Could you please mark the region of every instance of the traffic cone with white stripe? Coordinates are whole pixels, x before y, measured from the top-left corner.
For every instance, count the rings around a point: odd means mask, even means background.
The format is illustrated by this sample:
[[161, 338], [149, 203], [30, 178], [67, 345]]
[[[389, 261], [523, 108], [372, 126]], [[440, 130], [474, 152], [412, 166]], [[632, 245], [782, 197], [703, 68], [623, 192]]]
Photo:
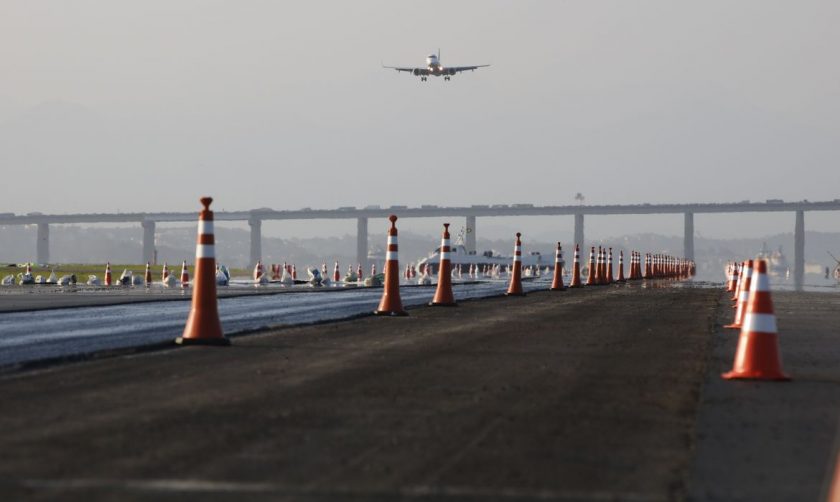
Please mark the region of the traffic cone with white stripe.
[[[189, 288], [189, 274], [187, 266], [185, 259], [182, 264], [181, 275], [180, 279], [182, 288]], [[214, 267], [215, 269], [215, 264]]]
[[598, 249], [595, 255], [595, 266], [594, 281], [594, 285], [602, 285], [602, 251], [600, 246], [598, 246]]
[[397, 215], [390, 215], [389, 219], [391, 223], [391, 227], [388, 232], [386, 258], [384, 269], [385, 278], [383, 295], [378, 308], [373, 314], [381, 315], [403, 316], [408, 315], [403, 308], [400, 296], [399, 284], [400, 278], [400, 271], [398, 259], [398, 233], [395, 223], [397, 220]]
[[561, 243], [558, 241], [555, 256], [554, 272], [552, 285], [550, 289], [553, 291], [563, 291], [566, 289], [563, 282], [562, 271], [564, 262]]
[[580, 268], [580, 253], [579, 244], [575, 244], [573, 267], [569, 288], [578, 288], [582, 287]]
[[223, 336], [218, 310], [215, 275], [215, 263], [213, 213], [209, 208], [213, 198], [205, 197], [199, 200], [204, 207], [199, 214], [197, 246], [196, 247], [195, 282], [193, 290], [191, 310], [182, 337], [175, 340], [177, 344], [186, 345], [190, 344], [207, 345], [230, 345], [230, 341]]
[[335, 263], [333, 275], [333, 280], [337, 285], [341, 279], [340, 274], [339, 262], [337, 260]]
[[359, 282], [363, 282], [363, 272], [361, 263], [359, 263], [357, 267], [357, 277]]
[[733, 323], [724, 326], [724, 328], [735, 329], [741, 329], [744, 315], [746, 311], [747, 304], [749, 297], [749, 291], [751, 287], [754, 263], [753, 260], [746, 260], [744, 267], [744, 272], [739, 291], [738, 302], [736, 308], [735, 315]]
[[440, 260], [438, 274], [438, 280], [436, 292], [430, 305], [435, 306], [455, 306], [456, 304], [452, 290], [451, 275], [451, 245], [449, 229], [449, 223], [444, 223], [444, 228], [442, 236], [440, 251]]
[[148, 261], [146, 264], [144, 276], [144, 284], [146, 288], [147, 288], [151, 287], [152, 281], [152, 276], [151, 271], [150, 264]]
[[110, 264], [108, 261], [106, 264], [106, 268], [104, 276], [104, 285], [107, 286], [111, 286], [112, 284], [112, 274]]
[[516, 233], [516, 237], [513, 260], [513, 267], [509, 287], [506, 293], [507, 296], [524, 296], [521, 279], [522, 275], [521, 254], [521, 233]]
[[596, 267], [595, 248], [596, 247], [592, 246], [590, 251], [587, 277], [585, 285], [587, 286], [596, 285]]
[[258, 260], [258, 261], [253, 271], [253, 278], [255, 281], [259, 281], [264, 272], [261, 260]]
[[767, 262], [763, 260], [756, 260], [754, 275], [751, 280], [748, 302], [732, 371], [721, 375], [725, 379], [788, 380], [791, 378], [783, 372], [778, 341], [778, 334], [767, 272]]
[[730, 264], [729, 269], [727, 285], [726, 290], [728, 292], [734, 292], [737, 284], [737, 276], [738, 270], [737, 263], [734, 262]]
[[738, 301], [740, 295], [740, 291], [743, 284], [743, 280], [745, 272], [746, 265], [746, 261], [742, 261], [740, 265], [735, 288], [733, 296], [731, 297], [731, 301], [736, 302]]
[[618, 270], [618, 274], [615, 282], [622, 283], [627, 282], [624, 274], [624, 265], [623, 250], [620, 250], [619, 253]]
[[607, 263], [606, 280], [606, 284], [614, 284], [613, 267], [613, 261], [612, 248], [609, 248], [608, 252]]

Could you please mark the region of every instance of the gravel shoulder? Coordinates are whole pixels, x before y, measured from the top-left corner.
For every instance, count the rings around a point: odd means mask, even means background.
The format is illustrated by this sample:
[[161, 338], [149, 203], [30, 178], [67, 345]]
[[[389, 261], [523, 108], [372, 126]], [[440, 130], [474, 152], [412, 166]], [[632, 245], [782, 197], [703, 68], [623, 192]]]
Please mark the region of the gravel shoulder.
[[773, 297], [779, 332], [779, 339], [784, 369], [794, 380], [786, 382], [724, 381], [719, 374], [731, 369], [738, 340], [738, 331], [721, 328], [732, 320], [733, 313], [729, 307], [728, 295], [722, 295], [714, 330], [713, 349], [703, 393], [698, 420], [696, 454], [692, 465], [690, 495], [692, 500], [762, 501], [825, 500], [822, 496], [837, 454], [835, 444], [840, 413], [840, 294], [774, 292]]

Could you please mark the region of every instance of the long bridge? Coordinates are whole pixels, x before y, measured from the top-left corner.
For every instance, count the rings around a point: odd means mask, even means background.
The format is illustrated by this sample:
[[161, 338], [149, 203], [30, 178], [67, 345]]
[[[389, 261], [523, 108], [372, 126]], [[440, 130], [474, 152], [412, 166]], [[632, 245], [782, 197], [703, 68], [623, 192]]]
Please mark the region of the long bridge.
[[[250, 227], [250, 258], [252, 266], [262, 255], [261, 224], [265, 220], [355, 219], [357, 224], [357, 262], [367, 265], [368, 235], [368, 220], [372, 218], [385, 218], [391, 214], [398, 214], [400, 218], [420, 218], [465, 217], [467, 231], [465, 245], [469, 251], [476, 251], [477, 217], [557, 216], [574, 216], [574, 241], [584, 247], [584, 216], [592, 215], [684, 214], [684, 244], [683, 257], [694, 259], [694, 214], [765, 212], [791, 212], [795, 214], [794, 233], [794, 282], [797, 289], [802, 288], [804, 277], [805, 211], [840, 211], [840, 198], [829, 201], [811, 201], [787, 202], [772, 199], [762, 202], [664, 204], [538, 206], [528, 204], [498, 205], [480, 205], [444, 207], [426, 205], [419, 207], [392, 206], [388, 208], [369, 206], [365, 208], [345, 207], [334, 209], [311, 209], [287, 210], [257, 209], [246, 211], [215, 211], [215, 221], [247, 221]], [[0, 214], [0, 225], [37, 225], [36, 254], [38, 263], [49, 263], [49, 226], [53, 224], [106, 223], [139, 223], [143, 230], [142, 261], [152, 261], [154, 257], [155, 227], [157, 222], [196, 222], [196, 212], [179, 213], [162, 212], [158, 213], [116, 213], [56, 214], [29, 213], [25, 215]]]

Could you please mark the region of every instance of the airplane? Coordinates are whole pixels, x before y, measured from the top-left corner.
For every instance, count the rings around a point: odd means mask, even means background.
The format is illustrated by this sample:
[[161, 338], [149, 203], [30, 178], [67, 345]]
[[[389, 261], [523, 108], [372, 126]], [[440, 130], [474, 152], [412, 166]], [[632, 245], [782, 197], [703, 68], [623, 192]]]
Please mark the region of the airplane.
[[432, 75], [436, 77], [443, 76], [445, 81], [449, 81], [451, 76], [467, 70], [473, 71], [477, 68], [491, 66], [488, 64], [484, 65], [453, 67], [444, 67], [440, 61], [440, 48], [437, 54], [430, 54], [426, 59], [427, 66], [423, 68], [399, 67], [387, 66], [383, 65], [383, 68], [394, 69], [399, 72], [410, 72], [417, 76], [421, 76], [420, 81], [427, 81], [427, 76]]

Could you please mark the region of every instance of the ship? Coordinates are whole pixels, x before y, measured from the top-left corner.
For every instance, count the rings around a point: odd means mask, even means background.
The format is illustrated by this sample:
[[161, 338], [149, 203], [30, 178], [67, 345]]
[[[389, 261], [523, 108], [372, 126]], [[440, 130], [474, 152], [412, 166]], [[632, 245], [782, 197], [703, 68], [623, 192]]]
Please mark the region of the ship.
[[[478, 266], [479, 270], [498, 265], [503, 266], [511, 266], [513, 262], [513, 257], [503, 255], [493, 250], [489, 250], [478, 253], [474, 251], [468, 251], [464, 245], [460, 244], [451, 245], [450, 260], [453, 270], [458, 271], [459, 267], [463, 273], [468, 273], [472, 266]], [[522, 255], [522, 266], [526, 268], [534, 265], [542, 270], [546, 267], [554, 268], [554, 257], [547, 259], [535, 251]], [[418, 262], [418, 270], [424, 270], [427, 264], [430, 268], [430, 273], [436, 273], [440, 260], [440, 248], [436, 248], [433, 252]]]
[[[503, 271], [505, 266], [512, 266], [513, 260], [512, 256], [502, 254], [494, 250], [487, 250], [480, 253], [467, 250], [464, 244], [464, 232], [463, 228], [456, 238], [456, 243], [450, 247], [450, 261], [453, 271], [457, 272], [460, 268], [461, 273], [469, 273], [471, 266], [477, 266], [479, 270], [499, 265]], [[552, 271], [554, 267], [554, 256], [544, 257], [538, 252], [534, 251], [522, 256], [522, 267], [526, 268], [534, 266], [543, 270], [547, 267]], [[426, 257], [421, 259], [417, 263], [417, 270], [422, 272], [428, 263], [431, 274], [437, 273], [440, 261], [440, 248], [438, 247]], [[384, 249], [378, 247], [369, 251], [367, 256], [370, 261], [377, 263], [384, 263], [386, 254]]]
[[776, 278], [788, 278], [790, 274], [790, 268], [786, 258], [782, 251], [782, 246], [780, 245], [777, 250], [770, 252], [765, 241], [757, 257], [766, 261], [768, 270], [768, 276]]
[[[828, 252], [828, 253], [836, 262], [831, 275], [840, 286], [840, 261], [832, 253]], [[829, 267], [826, 267], [826, 279], [829, 275]]]

